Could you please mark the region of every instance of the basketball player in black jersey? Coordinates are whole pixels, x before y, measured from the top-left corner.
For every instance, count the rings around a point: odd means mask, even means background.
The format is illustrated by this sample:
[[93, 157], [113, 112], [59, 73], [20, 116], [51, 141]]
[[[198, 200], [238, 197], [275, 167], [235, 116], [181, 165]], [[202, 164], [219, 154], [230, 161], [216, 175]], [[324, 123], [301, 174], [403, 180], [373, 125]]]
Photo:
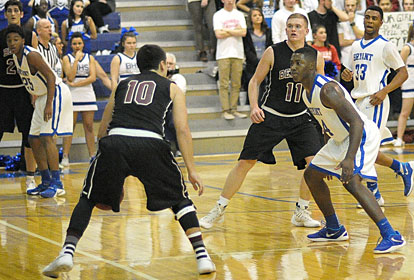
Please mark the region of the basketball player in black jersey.
[[208, 254], [203, 242], [195, 209], [193, 202], [189, 199], [183, 176], [174, 158], [169, 145], [164, 138], [165, 115], [169, 106], [173, 103], [173, 116], [176, 129], [178, 142], [188, 173], [189, 180], [200, 196], [203, 192], [204, 186], [195, 169], [193, 154], [191, 134], [187, 123], [187, 112], [184, 93], [176, 85], [167, 79], [166, 53], [157, 45], [146, 45], [141, 47], [137, 55], [137, 63], [141, 73], [120, 82], [117, 88], [112, 94], [104, 112], [98, 135], [99, 140], [99, 148], [95, 159], [91, 162], [80, 199], [73, 212], [64, 245], [58, 257], [43, 270], [43, 274], [50, 277], [58, 277], [60, 272], [72, 270], [73, 264], [73, 256], [76, 245], [83, 234], [89, 222], [93, 209], [98, 203], [106, 205], [115, 212], [120, 212], [120, 203], [125, 178], [130, 175], [137, 177], [143, 183], [147, 196], [147, 209], [153, 211], [171, 208], [190, 241], [196, 254], [199, 274], [215, 272], [215, 266]]
[[[200, 225], [205, 228], [210, 228], [217, 222], [222, 222], [224, 218], [224, 212], [230, 200], [240, 188], [249, 170], [259, 161], [268, 164], [276, 164], [272, 149], [284, 139], [287, 141], [294, 164], [299, 170], [304, 168], [323, 145], [322, 135], [318, 132], [307, 111], [306, 106], [302, 100], [303, 88], [302, 84], [294, 82], [290, 73], [290, 59], [294, 51], [305, 46], [311, 48], [305, 42], [305, 37], [308, 32], [308, 25], [307, 18], [300, 14], [296, 13], [289, 16], [286, 26], [288, 40], [271, 46], [265, 51], [249, 84], [249, 96], [251, 111], [251, 119], [253, 123], [249, 129], [237, 165], [232, 169], [227, 178], [221, 195], [215, 206], [208, 215], [200, 219]], [[299, 200], [296, 204], [296, 209], [291, 221], [295, 226], [314, 227], [319, 227], [321, 223], [312, 219], [308, 210], [309, 202], [311, 195], [305, 182], [302, 177]], [[261, 109], [258, 105], [258, 87], [264, 79], [268, 74], [268, 83], [263, 97]], [[324, 61], [322, 56], [318, 53], [318, 73], [324, 74]]]
[[[16, 70], [13, 60], [13, 55], [9, 50], [7, 45], [5, 33], [6, 29], [0, 30], [0, 123], [0, 142], [4, 132], [13, 133], [16, 122], [18, 129], [22, 134], [22, 140], [24, 147], [24, 151], [27, 175], [26, 182], [26, 188], [31, 189], [36, 187], [34, 176], [36, 165], [32, 150], [28, 141], [28, 138], [33, 111], [30, 94], [26, 90]], [[23, 10], [22, 3], [17, 0], [8, 0], [5, 5], [5, 10], [4, 14], [8, 21], [8, 25], [13, 24], [20, 25], [21, 18], [23, 17]], [[37, 48], [38, 42], [35, 33], [31, 31], [25, 31], [25, 44]]]

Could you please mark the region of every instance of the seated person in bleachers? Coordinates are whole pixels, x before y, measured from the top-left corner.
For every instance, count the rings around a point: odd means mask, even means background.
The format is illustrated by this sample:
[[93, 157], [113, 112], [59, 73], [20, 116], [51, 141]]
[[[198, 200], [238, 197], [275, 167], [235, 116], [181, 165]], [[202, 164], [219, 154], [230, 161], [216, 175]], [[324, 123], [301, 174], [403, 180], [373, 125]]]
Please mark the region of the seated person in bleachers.
[[403, 11], [414, 11], [414, 0], [402, 0], [400, 2], [402, 12]]
[[59, 26], [58, 25], [57, 20], [52, 18], [48, 12], [49, 5], [48, 0], [35, 0], [32, 9], [32, 16], [27, 22], [24, 27], [28, 29], [29, 30], [34, 30], [36, 26], [36, 23], [42, 18], [47, 19], [51, 24], [52, 28], [52, 32], [58, 33]]
[[[21, 26], [24, 26], [31, 17], [32, 15], [32, 7], [34, 0], [20, 0], [23, 6], [23, 17], [21, 20]], [[8, 1], [3, 1], [6, 2]], [[4, 0], [0, 0], [2, 1]]]
[[109, 32], [108, 25], [104, 25], [103, 17], [108, 14], [115, 11], [115, 0], [91, 0], [89, 5], [86, 8], [86, 13], [92, 18], [96, 25], [97, 29], [99, 33], [105, 33]]
[[78, 32], [82, 33], [85, 45], [83, 51], [86, 53], [90, 53], [90, 39], [97, 39], [97, 34], [96, 29], [93, 19], [85, 15], [84, 2], [81, 0], [72, 0], [70, 6], [68, 19], [63, 22], [61, 26], [61, 37], [64, 43], [67, 47], [67, 53], [71, 53], [72, 51], [70, 47], [67, 43], [69, 39], [69, 34], [74, 32]]
[[137, 65], [136, 54], [136, 46], [137, 42], [136, 37], [139, 34], [135, 32], [128, 32], [127, 29], [123, 28], [123, 33], [121, 36], [119, 51], [113, 58], [111, 62], [111, 87], [113, 91], [119, 82], [127, 78], [132, 75], [141, 73]]
[[[69, 87], [72, 94], [73, 108], [73, 127], [75, 130], [78, 114], [81, 111], [86, 142], [90, 159], [95, 155], [95, 141], [93, 127], [94, 114], [97, 109], [96, 97], [93, 89], [92, 84], [96, 79], [96, 69], [94, 57], [88, 54], [83, 52], [84, 44], [82, 33], [76, 32], [72, 36], [70, 42], [73, 51], [65, 56], [63, 58], [63, 68], [66, 78], [66, 83]], [[69, 159], [68, 157], [72, 141], [72, 137], [65, 137], [63, 144], [63, 154], [62, 165], [66, 167], [69, 163]]]
[[[381, 0], [366, 0], [366, 6], [368, 7], [372, 5], [375, 5], [381, 7], [383, 10], [383, 12], [399, 11], [399, 5], [400, 7], [399, 0], [388, 0], [387, 3], [388, 1], [391, 3], [390, 8], [387, 8], [388, 4], [383, 3], [383, 6], [381, 6]], [[385, 10], [384, 11], [384, 6], [387, 9]]]
[[397, 0], [398, 5], [398, 9], [393, 10], [393, 2], [392, 4], [391, 0], [378, 0], [378, 6], [384, 11], [382, 12], [386, 12], [399, 11], [399, 4]]
[[[67, 19], [69, 15], [69, 12], [70, 0], [50, 0], [49, 2], [51, 7], [49, 11], [49, 13], [53, 18], [57, 20], [59, 27], [63, 22], [63, 21]], [[89, 5], [89, 1], [87, 0], [83, 0], [85, 7]]]

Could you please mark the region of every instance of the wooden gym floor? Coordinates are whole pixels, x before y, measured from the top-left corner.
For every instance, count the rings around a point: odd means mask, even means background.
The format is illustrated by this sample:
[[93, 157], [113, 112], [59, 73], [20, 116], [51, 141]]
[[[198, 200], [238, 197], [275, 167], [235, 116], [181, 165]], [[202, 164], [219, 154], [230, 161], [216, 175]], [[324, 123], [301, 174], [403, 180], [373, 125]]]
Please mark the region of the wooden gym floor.
[[[226, 211], [225, 222], [209, 230], [203, 230], [204, 241], [217, 268], [216, 274], [198, 276], [195, 258], [190, 244], [169, 210], [151, 213], [146, 210], [143, 188], [135, 178], [127, 178], [125, 188], [125, 197], [119, 214], [95, 209], [90, 224], [78, 245], [72, 272], [62, 274], [60, 279], [252, 279], [414, 279], [414, 196], [404, 197], [402, 181], [390, 169], [378, 167], [380, 188], [386, 204], [384, 211], [394, 228], [400, 231], [407, 241], [407, 245], [396, 254], [374, 255], [373, 250], [380, 235], [376, 227], [363, 210], [357, 209], [355, 201], [336, 180], [329, 182], [331, 192], [340, 221], [345, 225], [350, 236], [350, 241], [334, 243], [310, 243], [305, 237], [316, 229], [297, 228], [291, 225], [290, 221], [298, 194], [298, 188], [302, 173], [294, 169], [288, 151], [276, 152], [278, 164], [273, 167], [258, 163], [248, 175], [240, 192], [236, 194]], [[40, 274], [43, 267], [56, 257], [61, 248], [72, 210], [77, 202], [87, 168], [87, 164], [72, 164], [65, 172], [63, 180], [67, 194], [63, 197], [47, 199], [25, 196], [24, 177], [7, 177], [4, 170], [0, 172], [0, 279], [48, 279]], [[206, 186], [205, 194], [199, 198], [191, 187], [192, 198], [198, 208], [199, 217], [204, 216], [216, 202], [227, 175], [236, 162], [237, 154], [196, 157], [197, 166]], [[408, 146], [400, 155], [391, 149], [386, 151], [391, 156], [403, 161], [414, 160], [414, 146]], [[321, 220], [322, 215], [313, 202], [311, 208], [314, 218]]]

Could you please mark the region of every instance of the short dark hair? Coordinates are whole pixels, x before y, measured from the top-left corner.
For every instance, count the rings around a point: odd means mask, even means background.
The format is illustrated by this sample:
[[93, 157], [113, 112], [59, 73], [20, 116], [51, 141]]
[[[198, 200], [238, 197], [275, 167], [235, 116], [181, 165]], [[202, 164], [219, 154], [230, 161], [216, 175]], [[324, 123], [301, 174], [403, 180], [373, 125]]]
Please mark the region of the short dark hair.
[[164, 50], [159, 46], [158, 45], [146, 44], [140, 48], [137, 54], [137, 64], [139, 68], [141, 71], [146, 70], [157, 70], [161, 61], [165, 61], [166, 59], [166, 54]]
[[303, 54], [306, 61], [310, 62], [314, 62], [316, 66], [317, 56], [317, 51], [314, 49], [310, 47], [304, 47], [299, 49], [298, 49], [293, 53], [296, 53]]
[[6, 29], [6, 31], [5, 35], [7, 39], [8, 34], [12, 33], [16, 33], [20, 35], [23, 39], [25, 38], [23, 29], [22, 27], [15, 24], [13, 24], [9, 25]]
[[85, 45], [84, 39], [82, 33], [78, 32], [73, 32], [75, 33], [71, 34], [70, 40], [70, 44], [72, 44], [73, 39], [78, 38], [80, 38]]
[[309, 22], [308, 23], [308, 19], [305, 15], [298, 13], [294, 13], [290, 15], [286, 21], [286, 24], [290, 19], [295, 18], [300, 18], [304, 20], [306, 24], [306, 26], [304, 27], [308, 28]]
[[367, 7], [364, 14], [365, 16], [365, 13], [369, 10], [371, 10], [379, 12], [379, 13], [381, 17], [381, 21], [383, 18], [383, 14], [384, 16], [383, 10], [378, 6], [372, 5], [368, 7]]
[[6, 2], [4, 7], [5, 7], [4, 11], [6, 12], [9, 6], [18, 6], [18, 7], [21, 13], [23, 11], [23, 7], [22, 3], [18, 0], [10, 0]]

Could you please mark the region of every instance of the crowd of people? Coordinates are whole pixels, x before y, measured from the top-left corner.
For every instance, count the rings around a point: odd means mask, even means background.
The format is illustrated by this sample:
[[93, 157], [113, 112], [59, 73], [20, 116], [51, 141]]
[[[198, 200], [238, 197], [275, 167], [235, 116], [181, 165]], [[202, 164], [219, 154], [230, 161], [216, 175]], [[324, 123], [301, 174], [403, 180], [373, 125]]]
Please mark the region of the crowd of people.
[[[73, 130], [81, 113], [90, 162], [81, 197], [73, 212], [63, 248], [57, 259], [44, 269], [43, 274], [53, 277], [71, 269], [76, 246], [88, 224], [94, 207], [103, 207], [118, 212], [122, 200], [124, 179], [131, 174], [141, 180], [148, 196], [148, 209], [154, 211], [171, 208], [193, 247], [200, 274], [214, 272], [215, 267], [203, 243], [200, 227], [209, 228], [222, 221], [229, 202], [257, 161], [269, 164], [276, 164], [273, 148], [283, 140], [287, 140], [294, 165], [300, 170], [306, 169], [300, 185], [299, 197], [291, 221], [293, 225], [301, 227], [320, 227], [320, 223], [310, 217], [309, 204], [312, 195], [326, 220], [326, 227], [307, 237], [312, 241], [342, 241], [348, 239], [348, 233], [335, 214], [324, 179], [328, 176], [338, 177], [376, 224], [383, 238], [373, 253], [390, 253], [405, 245], [402, 235], [393, 229], [379, 207], [385, 204], [378, 187], [374, 163], [388, 167], [402, 178], [405, 197], [411, 194], [414, 184], [414, 162], [401, 162], [379, 152], [380, 143], [392, 142], [392, 136], [386, 125], [390, 108], [389, 94], [402, 87], [402, 107], [395, 146], [403, 145], [402, 136], [413, 105], [413, 25], [409, 28], [407, 42], [399, 53], [396, 46], [379, 34], [385, 12], [414, 11], [413, 0], [394, 1], [381, 0], [377, 3], [360, 3], [356, 0], [335, 1], [329, 0], [307, 1], [283, 0], [279, 2], [269, 1], [275, 11], [269, 28], [263, 12], [264, 1], [206, 0], [188, 0], [188, 7], [193, 19], [197, 54], [200, 61], [216, 60], [218, 66], [220, 99], [223, 119], [247, 118], [246, 114], [236, 111], [241, 87], [248, 91], [252, 122], [237, 164], [229, 173], [218, 201], [209, 213], [198, 222], [194, 205], [188, 195], [181, 172], [165, 139], [173, 141], [187, 168], [190, 182], [201, 196], [203, 184], [195, 169], [185, 101], [186, 81], [177, 71], [176, 57], [155, 45], [145, 45], [136, 53], [137, 32], [123, 28], [117, 53], [112, 59], [110, 79], [91, 53], [90, 40], [97, 39], [97, 33], [109, 32], [102, 17], [113, 11], [115, 2], [110, 0], [88, 1], [83, 0], [61, 1], [36, 0], [23, 3], [17, 0], [10, 0], [5, 3], [3, 12], [8, 26], [0, 31], [1, 64], [0, 79], [0, 140], [4, 132], [13, 132], [15, 121], [23, 137], [27, 174], [27, 194], [49, 198], [66, 194], [59, 173], [59, 157], [54, 136], [63, 137], [63, 166], [68, 166]], [[96, 152], [93, 126], [97, 103], [92, 85], [98, 77], [112, 92], [102, 118], [98, 134], [99, 148]], [[32, 9], [32, 17], [23, 22], [25, 5]], [[37, 186], [34, 179], [36, 164], [41, 176], [41, 183]], [[392, 70], [394, 77], [387, 82], [387, 76]], [[331, 138], [325, 144], [323, 134]], [[363, 179], [367, 180], [367, 188], [361, 184]]]

